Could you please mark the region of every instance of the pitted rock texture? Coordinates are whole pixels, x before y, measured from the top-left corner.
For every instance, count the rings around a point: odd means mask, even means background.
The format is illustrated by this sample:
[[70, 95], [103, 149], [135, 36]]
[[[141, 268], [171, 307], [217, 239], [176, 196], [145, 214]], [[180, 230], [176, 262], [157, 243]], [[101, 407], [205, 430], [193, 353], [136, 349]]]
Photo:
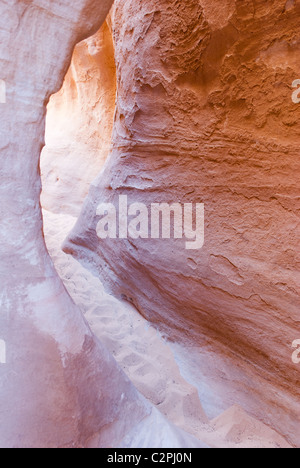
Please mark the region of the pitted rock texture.
[[[254, 379], [241, 385], [255, 394], [255, 377], [265, 379], [267, 391], [256, 391], [251, 413], [270, 424], [296, 444], [299, 431], [299, 416], [294, 410], [299, 394], [299, 370], [291, 361], [291, 344], [299, 335], [299, 181], [299, 125], [300, 109], [292, 101], [292, 82], [300, 76], [299, 56], [299, 2], [250, 0], [218, 2], [203, 0], [144, 0], [116, 1], [112, 16], [117, 74], [117, 103], [111, 152], [104, 171], [92, 185], [78, 222], [65, 244], [65, 251], [72, 253], [99, 274], [111, 292], [134, 303], [142, 314], [172, 338], [198, 344], [209, 340], [230, 350], [244, 367], [254, 372]], [[129, 202], [141, 202], [149, 206], [155, 202], [205, 203], [205, 247], [198, 251], [185, 250], [183, 241], [149, 240], [99, 240], [96, 233], [97, 218], [96, 211], [99, 202], [113, 202], [117, 207], [119, 194], [127, 194]]]

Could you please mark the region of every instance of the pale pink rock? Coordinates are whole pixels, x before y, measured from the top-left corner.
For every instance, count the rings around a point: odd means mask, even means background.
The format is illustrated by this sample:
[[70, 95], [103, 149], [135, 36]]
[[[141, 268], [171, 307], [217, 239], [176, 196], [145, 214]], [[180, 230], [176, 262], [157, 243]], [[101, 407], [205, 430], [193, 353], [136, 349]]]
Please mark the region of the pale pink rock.
[[1, 305], [0, 324], [1, 353], [0, 372], [0, 447], [77, 447], [92, 444], [95, 439], [98, 445], [113, 445], [121, 441], [125, 434], [150, 413], [151, 409], [140, 396], [103, 346], [95, 339], [81, 313], [68, 295], [52, 264], [43, 239], [41, 210], [39, 200], [41, 187], [39, 169], [39, 159], [44, 140], [46, 105], [49, 96], [60, 88], [71, 59], [74, 45], [99, 29], [111, 5], [111, 0], [83, 0], [69, 1], [39, 0], [31, 3], [12, 0], [8, 3], [2, 2], [0, 8], [0, 55], [1, 83], [5, 83], [6, 95], [0, 104], [0, 197], [1, 201], [0, 248], [0, 301]]

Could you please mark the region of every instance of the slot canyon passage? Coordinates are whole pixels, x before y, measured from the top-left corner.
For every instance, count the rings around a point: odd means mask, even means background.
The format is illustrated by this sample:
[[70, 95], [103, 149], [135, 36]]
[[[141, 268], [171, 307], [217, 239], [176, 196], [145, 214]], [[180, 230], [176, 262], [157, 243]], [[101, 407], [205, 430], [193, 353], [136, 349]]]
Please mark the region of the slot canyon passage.
[[[299, 128], [300, 106], [292, 102], [292, 82], [300, 77], [299, 54], [299, 2], [295, 0], [181, 0], [32, 0], [0, 0], [0, 45], [1, 83], [5, 83], [5, 99], [0, 99], [0, 185], [1, 195], [0, 258], [1, 287], [0, 346], [0, 447], [299, 447], [299, 366], [292, 362], [292, 344], [299, 336]], [[98, 203], [113, 203], [117, 208], [120, 195], [128, 195], [128, 203], [205, 203], [205, 242], [202, 250], [186, 250], [183, 239], [99, 239], [96, 232]]]

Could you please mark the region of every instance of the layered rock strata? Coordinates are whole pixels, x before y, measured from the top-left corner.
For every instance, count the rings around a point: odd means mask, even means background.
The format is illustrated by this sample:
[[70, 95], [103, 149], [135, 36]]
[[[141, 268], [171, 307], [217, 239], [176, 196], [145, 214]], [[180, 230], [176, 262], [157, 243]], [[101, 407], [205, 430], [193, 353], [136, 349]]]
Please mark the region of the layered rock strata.
[[[78, 222], [65, 245], [65, 251], [73, 254], [100, 275], [109, 290], [133, 303], [146, 318], [156, 324], [169, 337], [200, 346], [208, 341], [216, 348], [219, 344], [233, 354], [240, 366], [250, 369], [254, 377], [240, 386], [253, 395], [253, 413], [286, 435], [296, 444], [300, 416], [293, 411], [299, 396], [299, 370], [291, 361], [291, 345], [299, 333], [299, 172], [299, 108], [292, 100], [292, 83], [300, 74], [298, 56], [300, 38], [298, 29], [299, 7], [297, 2], [278, 0], [271, 3], [258, 0], [215, 2], [204, 0], [166, 0], [124, 1], [116, 0], [112, 18], [117, 72], [117, 103], [113, 135], [113, 146], [105, 169], [91, 187]], [[151, 203], [205, 203], [205, 246], [200, 250], [186, 250], [184, 240], [134, 239], [99, 240], [96, 230], [100, 217], [96, 213], [100, 202], [112, 203], [118, 208], [119, 195], [127, 195], [129, 203], [140, 202], [150, 208]], [[255, 375], [266, 382], [265, 391], [257, 391]]]

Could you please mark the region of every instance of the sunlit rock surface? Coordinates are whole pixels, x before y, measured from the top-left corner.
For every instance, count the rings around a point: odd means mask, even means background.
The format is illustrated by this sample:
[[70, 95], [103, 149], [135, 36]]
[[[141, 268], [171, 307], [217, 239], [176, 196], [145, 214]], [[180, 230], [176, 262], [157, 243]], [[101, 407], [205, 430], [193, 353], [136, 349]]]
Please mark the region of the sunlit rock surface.
[[43, 191], [41, 200], [43, 207], [53, 212], [70, 214], [78, 216], [84, 199], [88, 193], [90, 184], [100, 171], [108, 155], [110, 147], [116, 96], [116, 77], [112, 37], [108, 24], [105, 22], [101, 29], [94, 35], [78, 44], [75, 49], [70, 67], [64, 81], [62, 89], [52, 97], [48, 106], [46, 125], [46, 145], [41, 156], [41, 167], [43, 186]]

